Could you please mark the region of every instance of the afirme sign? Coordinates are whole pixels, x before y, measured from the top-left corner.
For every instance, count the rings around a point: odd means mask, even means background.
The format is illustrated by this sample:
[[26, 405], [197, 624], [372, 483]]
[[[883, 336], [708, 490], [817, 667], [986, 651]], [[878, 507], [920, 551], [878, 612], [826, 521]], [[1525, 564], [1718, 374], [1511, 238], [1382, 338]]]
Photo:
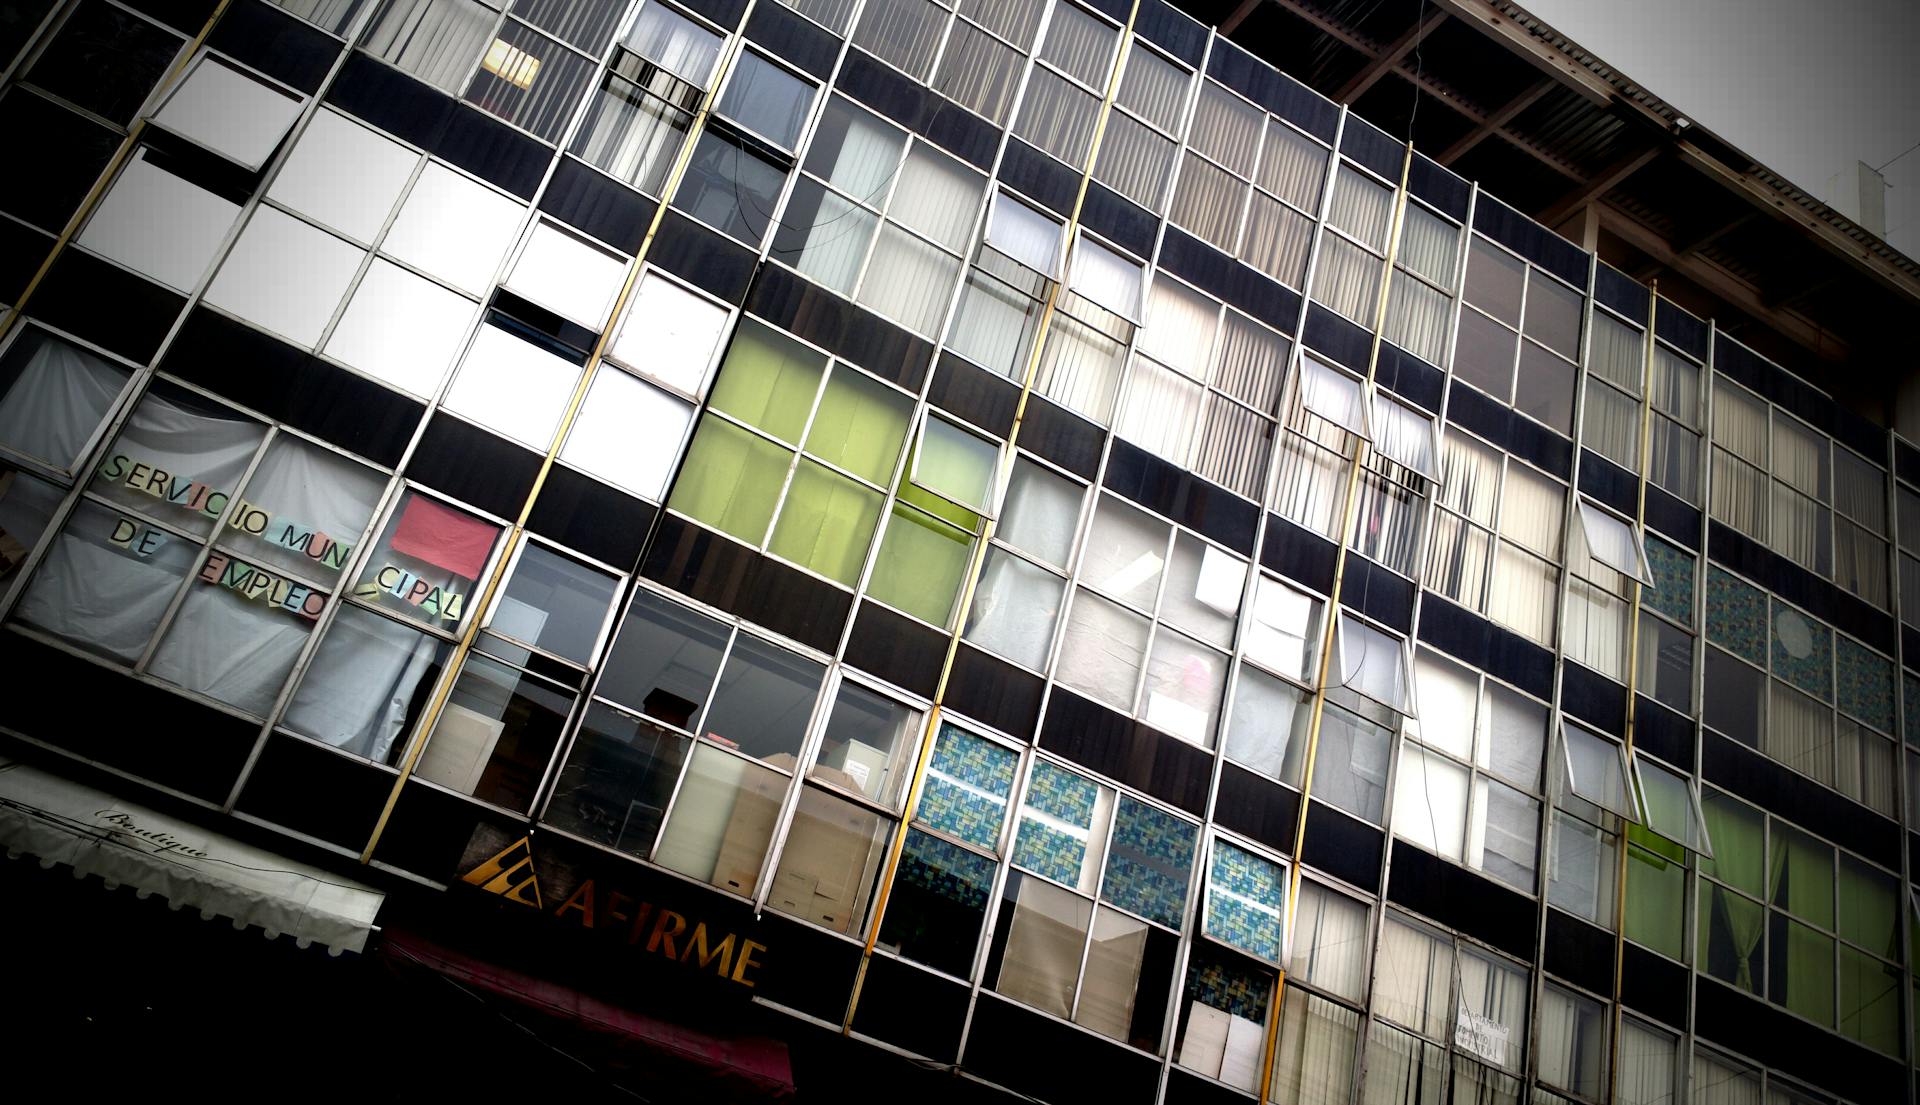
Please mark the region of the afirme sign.
[[713, 972], [718, 978], [750, 989], [756, 984], [750, 972], [761, 966], [765, 945], [696, 916], [663, 906], [610, 882], [591, 877], [581, 878], [556, 906], [543, 896], [530, 838], [523, 836], [475, 865], [461, 876], [461, 881], [505, 900], [540, 911], [558, 924], [607, 935], [630, 946], [696, 970]]

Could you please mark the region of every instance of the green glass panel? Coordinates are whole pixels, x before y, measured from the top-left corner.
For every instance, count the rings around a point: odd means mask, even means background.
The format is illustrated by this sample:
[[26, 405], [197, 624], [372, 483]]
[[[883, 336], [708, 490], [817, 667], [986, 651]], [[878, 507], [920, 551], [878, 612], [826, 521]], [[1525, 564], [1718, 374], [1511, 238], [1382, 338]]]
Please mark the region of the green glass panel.
[[1703, 789], [1703, 811], [1714, 850], [1713, 858], [1701, 860], [1701, 871], [1750, 895], [1759, 896], [1764, 892], [1765, 833], [1764, 814], [1730, 797], [1710, 789]]
[[1834, 854], [1832, 848], [1776, 820], [1773, 825], [1769, 878], [1769, 899], [1774, 906], [1825, 929], [1832, 928], [1834, 920]]
[[867, 480], [884, 485], [892, 478], [911, 414], [912, 400], [865, 374], [844, 366], [834, 367], [805, 443], [807, 452]]
[[1754, 994], [1761, 992], [1766, 911], [1760, 904], [1735, 894], [1725, 888], [1702, 882], [1698, 921], [1699, 970]]
[[1899, 1005], [1902, 976], [1899, 969], [1843, 945], [1839, 951], [1839, 1028], [1842, 1033], [1882, 1052], [1897, 1057], [1900, 1040]]
[[769, 547], [772, 553], [852, 588], [857, 582], [880, 513], [882, 498], [878, 493], [805, 458], [796, 470]]
[[700, 424], [668, 501], [668, 506], [757, 547], [765, 536], [793, 454], [737, 426], [709, 415]]
[[1897, 893], [1895, 879], [1844, 853], [1840, 858], [1838, 877], [1838, 935], [1877, 955], [1891, 959], [1899, 959]]
[[973, 536], [908, 506], [897, 504], [893, 509], [868, 588], [870, 594], [888, 604], [937, 625], [947, 625], [968, 564]]
[[711, 397], [711, 405], [790, 443], [797, 444], [811, 412], [826, 358], [789, 338], [751, 319], [742, 321], [717, 378]]
[[1834, 940], [1778, 912], [1770, 913], [1770, 941], [1768, 997], [1772, 1001], [1819, 1024], [1831, 1026], [1834, 1022], [1835, 994]]
[[977, 507], [986, 506], [991, 489], [998, 450], [994, 445], [937, 417], [929, 417], [926, 422], [913, 481], [960, 503]]
[[1630, 826], [1625, 907], [1626, 937], [1675, 959], [1685, 960], [1686, 932], [1684, 902], [1685, 880], [1685, 851], [1637, 826]]

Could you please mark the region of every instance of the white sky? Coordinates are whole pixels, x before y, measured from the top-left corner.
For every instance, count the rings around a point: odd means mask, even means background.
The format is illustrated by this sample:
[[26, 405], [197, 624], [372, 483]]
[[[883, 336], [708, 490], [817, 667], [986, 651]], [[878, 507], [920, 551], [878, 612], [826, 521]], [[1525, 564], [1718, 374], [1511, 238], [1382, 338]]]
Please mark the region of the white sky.
[[[1531, 12], [1707, 128], [1843, 213], [1854, 215], [1857, 205], [1848, 185], [1831, 179], [1858, 160], [1878, 167], [1920, 141], [1920, 3], [1913, 0], [1520, 0]], [[1890, 188], [1886, 195], [1888, 241], [1912, 256], [1920, 257], [1920, 150], [1914, 150], [1884, 169]]]

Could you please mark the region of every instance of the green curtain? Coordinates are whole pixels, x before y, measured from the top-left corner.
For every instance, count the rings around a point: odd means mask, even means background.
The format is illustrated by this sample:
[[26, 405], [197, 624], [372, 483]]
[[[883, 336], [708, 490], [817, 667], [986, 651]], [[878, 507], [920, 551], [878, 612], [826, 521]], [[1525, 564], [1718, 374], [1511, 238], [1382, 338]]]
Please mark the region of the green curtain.
[[711, 405], [792, 444], [798, 444], [812, 409], [826, 363], [825, 357], [751, 319], [742, 320], [712, 390]]
[[1766, 922], [1766, 909], [1761, 905], [1714, 884], [1703, 882], [1699, 919], [1699, 953], [1703, 968], [1711, 975], [1756, 995], [1762, 993], [1760, 970], [1760, 945]]
[[771, 552], [852, 588], [856, 583], [881, 510], [880, 494], [809, 460], [803, 459], [797, 468], [769, 546]]
[[1839, 1028], [1843, 1034], [1897, 1058], [1900, 1044], [1900, 1020], [1899, 999], [1903, 975], [1899, 968], [1842, 945], [1839, 952]]
[[907, 429], [913, 400], [855, 369], [837, 365], [831, 374], [805, 444], [806, 452], [883, 487], [891, 481]]
[[1838, 935], [1879, 956], [1895, 960], [1899, 959], [1898, 930], [1899, 918], [1895, 880], [1850, 857], [1841, 855], [1838, 873]]
[[1776, 820], [1773, 824], [1768, 896], [1773, 906], [1820, 927], [1830, 929], [1834, 923], [1834, 849]]
[[1703, 797], [1703, 812], [1713, 849], [1713, 858], [1701, 858], [1701, 872], [1756, 898], [1764, 896], [1765, 838], [1765, 819], [1761, 812], [1736, 800], [1712, 790], [1706, 790]]
[[1770, 918], [1771, 944], [1769, 999], [1819, 1024], [1830, 1026], [1834, 1024], [1835, 947], [1833, 939], [1779, 913], [1773, 913]]
[[993, 482], [994, 466], [999, 451], [994, 445], [937, 417], [929, 417], [926, 422], [913, 475], [915, 482], [961, 503], [984, 507]]
[[775, 444], [712, 415], [705, 416], [697, 430], [681, 472], [668, 499], [668, 506], [757, 547], [765, 536], [793, 454]]
[[894, 506], [868, 588], [870, 595], [933, 624], [945, 626], [951, 615], [972, 548], [972, 535], [900, 502]]
[[1686, 851], [1678, 845], [1636, 825], [1630, 825], [1625, 910], [1625, 930], [1627, 937], [1676, 959], [1684, 959], [1686, 938], [1684, 902]]

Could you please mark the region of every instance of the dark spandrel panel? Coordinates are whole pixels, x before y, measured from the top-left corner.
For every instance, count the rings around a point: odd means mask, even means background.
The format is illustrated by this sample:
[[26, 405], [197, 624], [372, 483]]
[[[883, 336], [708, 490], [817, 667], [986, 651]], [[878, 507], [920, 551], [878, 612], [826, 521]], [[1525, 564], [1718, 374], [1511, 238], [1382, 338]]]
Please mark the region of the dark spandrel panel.
[[1135, 33], [1158, 46], [1191, 67], [1197, 67], [1205, 56], [1208, 28], [1162, 0], [1142, 0], [1135, 18]]
[[745, 302], [746, 309], [787, 331], [917, 393], [924, 381], [934, 346], [892, 323], [776, 265], [762, 265], [756, 274]]
[[1635, 474], [1590, 450], [1582, 449], [1580, 461], [1579, 490], [1601, 503], [1630, 517], [1636, 513], [1639, 480]]
[[1702, 516], [1700, 510], [1649, 482], [1646, 488], [1645, 516], [1647, 525], [1691, 551], [1699, 551]]
[[1910, 670], [1920, 672], [1920, 630], [1903, 625], [1900, 633], [1903, 649], [1903, 665]]
[[195, 143], [157, 127], [143, 131], [146, 161], [238, 205], [245, 203], [256, 190], [264, 171], [249, 171]]
[[1388, 390], [1431, 414], [1440, 411], [1444, 392], [1445, 376], [1442, 370], [1388, 342], [1382, 341], [1375, 371], [1376, 381]]
[[1629, 943], [1623, 946], [1622, 1001], [1628, 1007], [1663, 1023], [1677, 1031], [1685, 1029], [1691, 974], [1684, 966]]
[[1299, 795], [1292, 789], [1230, 762], [1223, 765], [1214, 806], [1213, 820], [1220, 825], [1258, 841], [1285, 855], [1292, 854], [1297, 828]]
[[1340, 148], [1342, 154], [1391, 182], [1398, 184], [1407, 149], [1405, 144], [1355, 114], [1349, 113], [1341, 135]]
[[1488, 622], [1487, 627], [1487, 649], [1485, 667], [1487, 671], [1542, 699], [1551, 698], [1554, 666], [1554, 653], [1515, 633]]
[[1702, 778], [1772, 812], [1785, 816], [1812, 832], [1825, 837], [1880, 864], [1896, 868], [1901, 855], [1900, 827], [1787, 767], [1718, 734], [1708, 731], [1702, 733]]
[[1651, 293], [1647, 287], [1604, 262], [1596, 265], [1594, 292], [1594, 300], [1610, 308], [1637, 325], [1645, 326], [1651, 301]]
[[1243, 94], [1328, 144], [1332, 143], [1338, 129], [1341, 108], [1294, 79], [1277, 71], [1222, 36], [1216, 37], [1208, 62], [1208, 74], [1229, 87]]
[[63, 249], [32, 297], [30, 315], [142, 364], [150, 361], [185, 303], [185, 297], [75, 249]]
[[[32, 83], [124, 127], [132, 120], [174, 60], [184, 42], [180, 36], [100, 0], [81, 3], [41, 50], [40, 55], [24, 70]], [[204, 20], [193, 25], [189, 33], [197, 33]]]
[[1409, 632], [1416, 586], [1411, 581], [1356, 553], [1348, 557], [1345, 573], [1342, 578], [1340, 599], [1343, 604], [1402, 633]]
[[1506, 445], [1508, 451], [1562, 480], [1570, 480], [1572, 473], [1573, 444], [1570, 439], [1517, 413], [1511, 413]]
[[55, 234], [62, 230], [118, 147], [120, 136], [106, 127], [25, 89], [14, 89], [0, 99], [0, 129], [18, 149], [33, 151], [33, 172], [0, 172], [0, 209]]
[[218, 6], [218, 0], [123, 0], [124, 6], [143, 13], [172, 28], [190, 36], [198, 34]]
[[1041, 746], [1105, 776], [1141, 790], [1198, 816], [1204, 812], [1211, 775], [1212, 756], [1204, 749], [1158, 731], [1056, 686], [1049, 701], [1040, 739]]
[[215, 27], [208, 44], [229, 56], [310, 95], [318, 91], [343, 44], [283, 10], [258, 0], [243, 0], [230, 6]]
[[[1714, 371], [1765, 396], [1772, 390], [1772, 382], [1776, 369], [1767, 361], [1743, 345], [1721, 333], [1715, 333], [1712, 366]], [[1663, 300], [1662, 322], [1668, 312]]]
[[952, 710], [1024, 740], [1033, 739], [1044, 687], [1041, 678], [964, 643], [958, 648], [944, 701]]
[[[1655, 322], [1656, 335], [1696, 360], [1706, 361], [1712, 329], [1708, 323], [1663, 299], [1657, 308]], [[1715, 349], [1716, 365], [1719, 349]]]
[[509, 328], [533, 338], [537, 344], [550, 348], [558, 355], [577, 364], [584, 364], [600, 335], [504, 288], [497, 288], [489, 304], [489, 317], [497, 323], [502, 315], [521, 325]]
[[526, 200], [532, 200], [554, 152], [552, 148], [475, 108], [457, 104], [448, 115], [445, 132], [433, 151], [452, 163]]
[[1411, 194], [1420, 198], [1456, 221], [1465, 221], [1470, 204], [1472, 188], [1470, 183], [1416, 151], [1409, 173], [1408, 188]]
[[1089, 5], [1095, 9], [1109, 16], [1117, 22], [1124, 24], [1129, 18], [1132, 5], [1128, 0], [1089, 0]]
[[1254, 1099], [1252, 1095], [1188, 1072], [1175, 1065], [1170, 1070], [1163, 1100], [1164, 1105], [1241, 1105]]
[[1511, 410], [1456, 377], [1447, 394], [1446, 421], [1470, 431], [1500, 447], [1505, 447], [1512, 418]]
[[724, 30], [731, 30], [738, 27], [741, 15], [745, 12], [748, 0], [688, 0], [686, 7], [716, 24]]
[[1243, 499], [1125, 441], [1115, 439], [1104, 478], [1105, 487], [1146, 506], [1241, 553], [1251, 556], [1260, 509], [1249, 500]]
[[999, 178], [1001, 182], [1063, 217], [1071, 213], [1078, 187], [1078, 179], [1073, 171], [1049, 156], [1017, 139], [1009, 139], [999, 169]]
[[453, 882], [464, 872], [457, 868], [478, 821], [500, 826], [508, 839], [515, 839], [525, 831], [528, 823], [483, 806], [471, 800], [413, 781], [406, 783], [375, 849], [374, 859], [434, 881]]
[[1891, 1059], [1706, 976], [1699, 976], [1696, 983], [1695, 1031], [1703, 1039], [1744, 1055], [1764, 1056], [1775, 1070], [1855, 1101], [1891, 1102], [1901, 1100], [1907, 1091], [1907, 1069], [1897, 1060]]
[[948, 637], [931, 628], [871, 602], [861, 604], [849, 637], [845, 657], [846, 662], [918, 695], [931, 698], [936, 688], [947, 650]]
[[899, 72], [886, 66], [856, 47], [848, 50], [836, 80], [836, 88], [905, 127], [914, 129], [923, 117], [923, 100], [929, 93]]
[[1890, 613], [1876, 608], [1755, 541], [1716, 521], [1709, 524], [1708, 556], [1714, 561], [1757, 580], [1771, 591], [1861, 639], [1883, 652], [1892, 653], [1897, 636], [1895, 620]]
[[1459, 607], [1431, 592], [1423, 594], [1418, 640], [1464, 661], [1470, 666], [1485, 669], [1488, 650], [1487, 632], [1491, 625], [1471, 612]]
[[1226, 256], [1210, 245], [1170, 225], [1164, 232], [1159, 263], [1161, 267], [1288, 335], [1296, 333], [1301, 299], [1297, 293], [1245, 265]]
[[1081, 214], [1083, 225], [1115, 244], [1140, 257], [1150, 257], [1159, 220], [1152, 213], [1128, 200], [1097, 182], [1090, 181]]
[[[9, 631], [0, 634], [0, 656], [15, 688], [41, 688], [49, 693], [21, 693], [13, 696], [6, 718], [8, 728], [79, 756], [209, 801], [224, 802], [252, 749], [260, 726], [118, 673]], [[88, 718], [76, 712], [75, 703], [111, 704], [106, 716]], [[156, 734], [190, 735], [192, 754], [186, 755], [177, 740], [156, 739]]]
[[1324, 595], [1331, 592], [1339, 549], [1333, 543], [1300, 527], [1276, 514], [1270, 513], [1261, 551], [1261, 564]]
[[1549, 907], [1546, 913], [1545, 935], [1541, 964], [1548, 973], [1597, 993], [1610, 993], [1613, 987], [1615, 938], [1612, 932]]
[[[1405, 841], [1394, 842], [1387, 895], [1390, 900], [1521, 958], [1532, 959], [1536, 941], [1537, 903], [1509, 887], [1462, 867], [1448, 862]], [[1310, 828], [1306, 862], [1313, 863], [1312, 832]]]
[[770, 952], [756, 978], [754, 995], [838, 1024], [845, 1017], [862, 946], [770, 913], [762, 914], [758, 923], [765, 935], [755, 937], [770, 949], [780, 949], [777, 955]]
[[1035, 393], [1029, 395], [1018, 441], [1020, 446], [1086, 479], [1092, 479], [1099, 467], [1100, 455], [1106, 434], [1105, 430], [1069, 412]]
[[0, 303], [11, 305], [18, 302], [26, 286], [52, 249], [54, 240], [51, 235], [12, 220], [0, 219]]
[[921, 134], [983, 172], [990, 170], [999, 145], [1000, 132], [991, 122], [958, 107], [942, 97], [930, 94], [927, 101], [930, 108]]
[[1887, 444], [1890, 435], [1887, 430], [1854, 411], [1835, 405], [1832, 431], [1836, 439], [1879, 465], [1886, 464]]
[[829, 76], [839, 49], [839, 40], [819, 26], [805, 19], [783, 4], [756, 4], [744, 30], [747, 37], [804, 71], [823, 81]]
[[1381, 830], [1347, 815], [1321, 802], [1309, 802], [1307, 811], [1305, 835], [1301, 858], [1303, 863], [1336, 876], [1376, 894], [1380, 892], [1382, 853], [1385, 837]]
[[186, 321], [160, 366], [169, 372], [384, 466], [398, 463], [426, 408], [418, 401], [328, 363], [239, 322], [200, 307]]
[[366, 845], [397, 777], [368, 763], [284, 734], [271, 734], [245, 785], [235, 808], [265, 820], [357, 852]]
[[413, 144], [431, 150], [436, 148], [456, 103], [443, 93], [365, 55], [352, 53], [326, 92], [325, 101]]
[[1896, 440], [1894, 444], [1895, 468], [1898, 475], [1911, 483], [1920, 484], [1920, 449], [1904, 441]]
[[951, 1063], [957, 1058], [959, 1041], [965, 1024], [970, 988], [886, 955], [871, 956], [853, 1017], [852, 1029], [938, 1062]]
[[1088, 1031], [1040, 1015], [985, 990], [978, 996], [961, 1068], [1031, 1098], [1052, 1102], [1100, 1102], [1104, 1105], [1148, 1105], [1156, 1099], [1160, 1061], [1103, 1039]]
[[1635, 714], [1635, 746], [1690, 773], [1694, 769], [1695, 727], [1691, 719], [1643, 695], [1636, 695]]
[[518, 518], [539, 471], [542, 458], [531, 451], [442, 411], [432, 417], [404, 471], [407, 477], [489, 513], [511, 520]]
[[705, 290], [731, 303], [739, 304], [753, 275], [756, 258], [753, 252], [693, 222], [676, 211], [669, 210], [664, 216], [648, 253], [649, 262], [685, 278]]
[[838, 588], [761, 555], [725, 537], [664, 513], [642, 564], [642, 574], [651, 579], [820, 650], [834, 652], [849, 612], [851, 596]]
[[627, 253], [634, 253], [639, 249], [656, 208], [653, 200], [570, 157], [562, 157], [540, 201], [540, 209], [593, 237]]
[[974, 425], [1004, 438], [1011, 430], [1018, 405], [1019, 388], [1010, 381], [951, 354], [942, 354], [927, 395], [931, 404]]
[[657, 508], [640, 499], [557, 463], [549, 470], [528, 520], [529, 529], [623, 571], [630, 571], [638, 561]]
[[1585, 291], [1589, 285], [1590, 254], [1482, 191], [1475, 207], [1474, 228], [1508, 247], [1546, 271]]
[[1369, 331], [1317, 304], [1310, 304], [1304, 334], [1304, 342], [1307, 347], [1338, 364], [1364, 375], [1371, 355], [1372, 338]]
[[1783, 368], [1774, 368], [1771, 372], [1770, 386], [1765, 394], [1771, 401], [1793, 412], [1802, 419], [1812, 424], [1823, 433], [1832, 434], [1838, 407], [1829, 396]]

